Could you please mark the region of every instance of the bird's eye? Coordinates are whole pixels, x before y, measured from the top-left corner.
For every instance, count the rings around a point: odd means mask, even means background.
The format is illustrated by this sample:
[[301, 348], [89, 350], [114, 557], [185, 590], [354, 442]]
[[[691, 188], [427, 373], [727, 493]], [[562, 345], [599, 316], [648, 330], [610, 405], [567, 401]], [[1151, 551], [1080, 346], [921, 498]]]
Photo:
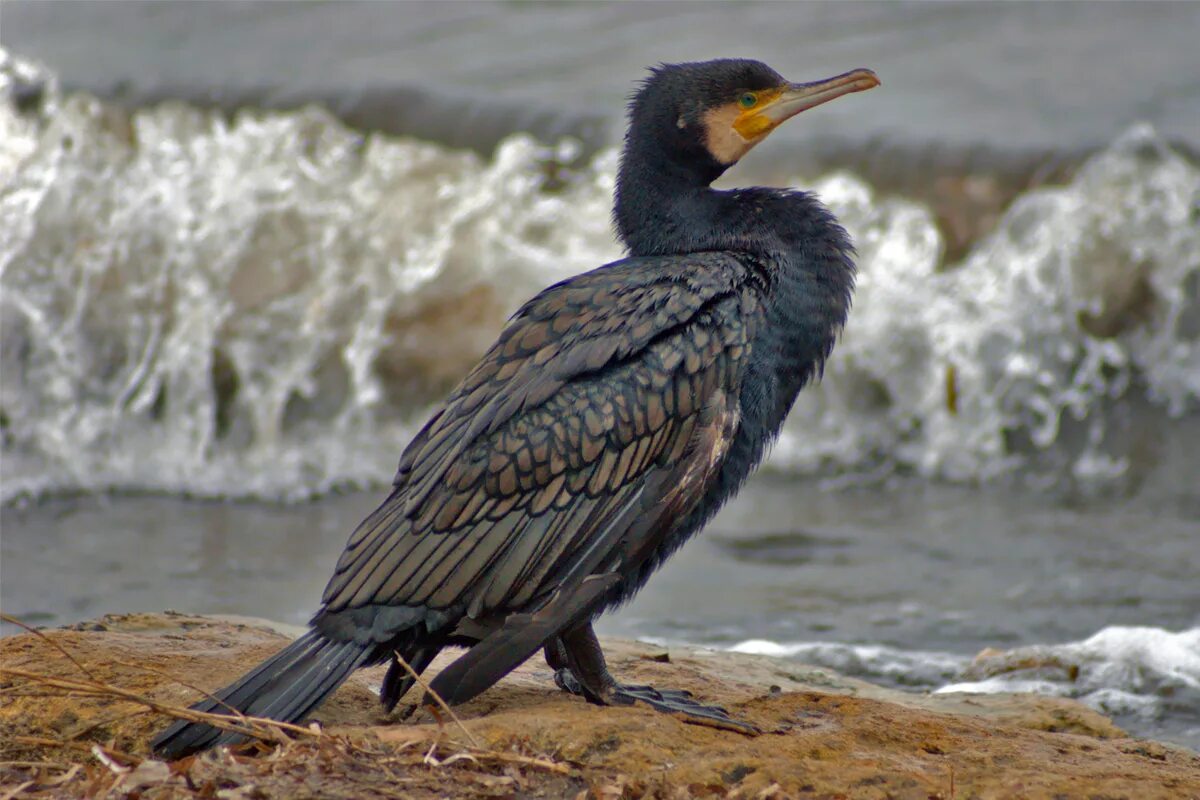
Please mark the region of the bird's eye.
[[751, 92], [747, 92], [740, 95], [739, 102], [742, 107], [749, 109], [756, 105], [758, 100], [757, 96]]

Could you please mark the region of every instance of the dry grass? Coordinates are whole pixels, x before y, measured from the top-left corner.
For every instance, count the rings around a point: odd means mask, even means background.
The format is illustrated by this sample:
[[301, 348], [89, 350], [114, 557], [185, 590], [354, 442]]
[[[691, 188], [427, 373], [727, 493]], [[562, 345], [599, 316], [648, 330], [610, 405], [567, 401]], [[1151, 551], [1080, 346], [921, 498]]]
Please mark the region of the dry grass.
[[[574, 786], [580, 782], [576, 767], [543, 755], [501, 751], [483, 746], [444, 701], [403, 662], [399, 661], [450, 718], [466, 741], [451, 739], [440, 722], [436, 736], [393, 737], [331, 735], [315, 724], [307, 727], [237, 713], [207, 713], [162, 702], [147, 695], [102, 681], [59, 643], [15, 619], [0, 615], [52, 647], [81, 674], [75, 679], [0, 665], [0, 698], [42, 696], [130, 703], [142, 708], [88, 726], [65, 738], [12, 735], [9, 741], [40, 757], [0, 762], [0, 799], [130, 796], [163, 798], [290, 797], [297, 793], [327, 797], [372, 796], [414, 798], [453, 795], [486, 796], [542, 795], [550, 783]], [[81, 739], [115, 721], [137, 714], [152, 714], [206, 724], [247, 737], [247, 743], [170, 763]], [[142, 665], [124, 664], [127, 668], [155, 673], [164, 679], [209, 694], [168, 673]]]
[[576, 800], [715, 797], [761, 800], [769, 798], [846, 796], [865, 800], [1008, 796], [1044, 798], [1090, 794], [1169, 800], [1200, 795], [1200, 756], [1157, 743], [1131, 740], [1095, 712], [1060, 699], [1012, 698], [1000, 701], [945, 699], [936, 708], [845, 694], [833, 683], [808, 684], [791, 674], [793, 667], [757, 657], [707, 654], [649, 663], [642, 647], [612, 641], [615, 667], [636, 681], [651, 680], [703, 693], [772, 732], [751, 738], [689, 724], [643, 708], [597, 709], [551, 689], [537, 665], [524, 666], [487, 698], [456, 709], [459, 720], [437, 708], [447, 725], [401, 724], [380, 717], [370, 685], [382, 677], [382, 668], [355, 678], [323, 710], [324, 727], [289, 730], [272, 723], [222, 715], [203, 721], [244, 727], [250, 742], [168, 763], [149, 755], [148, 740], [169, 721], [191, 712], [176, 676], [207, 686], [253, 666], [281, 643], [280, 636], [234, 623], [168, 615], [131, 615], [103, 620], [79, 630], [48, 631], [1, 640], [0, 662], [9, 667], [0, 680], [0, 760], [0, 798], [125, 798], [143, 800], [258, 800], [262, 798], [570, 798]]

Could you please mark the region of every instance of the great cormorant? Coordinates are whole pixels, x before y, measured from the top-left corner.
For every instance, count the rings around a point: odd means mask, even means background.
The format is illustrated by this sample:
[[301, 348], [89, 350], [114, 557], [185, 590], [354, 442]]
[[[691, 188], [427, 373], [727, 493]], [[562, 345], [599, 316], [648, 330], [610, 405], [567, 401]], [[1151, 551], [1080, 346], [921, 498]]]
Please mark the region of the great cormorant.
[[[608, 672], [591, 620], [629, 597], [736, 492], [778, 432], [801, 387], [820, 373], [847, 316], [855, 274], [850, 238], [834, 218], [810, 193], [766, 188], [715, 190], [709, 185], [787, 118], [823, 102], [879, 85], [874, 73], [860, 69], [814, 83], [790, 83], [760, 61], [730, 59], [655, 67], [632, 99], [615, 195], [614, 220], [629, 257], [553, 285], [515, 313], [494, 344], [404, 451], [390, 496], [352, 533], [306, 634], [197, 708], [296, 721], [306, 716], [358, 668], [391, 661], [380, 696], [390, 711], [413, 683], [394, 653], [420, 672], [449, 644], [470, 647], [430, 684], [447, 703], [462, 703], [487, 689], [542, 647], [559, 685], [599, 704], [643, 703], [711, 723], [739, 727], [723, 710], [693, 702], [685, 693], [619, 684]], [[203, 724], [177, 722], [153, 741], [159, 754], [172, 758], [238, 738]]]

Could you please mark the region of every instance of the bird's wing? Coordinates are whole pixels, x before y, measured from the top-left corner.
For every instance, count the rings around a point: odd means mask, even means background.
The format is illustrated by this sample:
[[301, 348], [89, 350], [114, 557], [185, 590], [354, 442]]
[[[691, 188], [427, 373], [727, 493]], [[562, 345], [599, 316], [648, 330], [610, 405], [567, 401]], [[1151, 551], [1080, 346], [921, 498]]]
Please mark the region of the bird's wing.
[[546, 599], [529, 613], [509, 613], [498, 628], [492, 630], [455, 661], [441, 670], [429, 687], [429, 693], [451, 704], [467, 702], [525, 661], [549, 639], [589, 619], [614, 592], [620, 594], [627, 566], [643, 565], [675, 520], [686, 517], [707, 489], [727, 453], [739, 421], [738, 406], [723, 389], [717, 388], [699, 411], [684, 455], [680, 460], [651, 469], [639, 482], [641, 487], [634, 501], [624, 504], [618, 516], [607, 525], [610, 536], [602, 533], [592, 536], [593, 545], [573, 555], [565, 574], [554, 573], [552, 587], [546, 590]]
[[[519, 310], [488, 353], [404, 452], [392, 496], [354, 531], [322, 598], [326, 613], [368, 607], [458, 609], [475, 618], [497, 611], [517, 611], [544, 597], [564, 575], [589, 571], [616, 548], [631, 511], [662, 499], [645, 497], [651, 476], [667, 474], [696, 457], [696, 442], [717, 397], [724, 415], [747, 356], [761, 296], [746, 267], [728, 254], [699, 254], [686, 259], [630, 258], [551, 287]], [[654, 484], [653, 493], [662, 494], [672, 488]]]

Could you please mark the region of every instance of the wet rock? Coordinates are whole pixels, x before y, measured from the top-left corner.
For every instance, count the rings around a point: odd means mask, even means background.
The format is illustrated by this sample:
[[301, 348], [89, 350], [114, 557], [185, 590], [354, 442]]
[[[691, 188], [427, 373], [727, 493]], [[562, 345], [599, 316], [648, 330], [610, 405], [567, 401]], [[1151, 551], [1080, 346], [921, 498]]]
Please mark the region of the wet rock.
[[549, 668], [536, 658], [457, 712], [474, 746], [455, 723], [441, 725], [422, 709], [406, 721], [382, 715], [375, 696], [383, 668], [359, 672], [314, 716], [327, 735], [279, 747], [254, 746], [162, 765], [148, 758], [147, 742], [167, 720], [119, 698], [63, 695], [11, 672], [15, 670], [58, 679], [92, 679], [168, 705], [187, 705], [204, 689], [217, 689], [287, 642], [287, 635], [259, 621], [140, 614], [104, 617], [100, 625], [16, 636], [1, 641], [0, 785], [25, 786], [25, 796], [256, 797], [328, 796], [661, 797], [1040, 798], [1101, 796], [1149, 798], [1200, 797], [1200, 755], [1180, 747], [1128, 738], [1105, 717], [1073, 701], [1027, 695], [919, 695], [886, 689], [824, 670], [763, 656], [672, 648], [667, 662], [660, 647], [616, 640], [605, 642], [613, 671], [630, 681], [691, 690], [704, 701], [720, 703], [766, 732], [756, 738], [694, 725], [643, 707], [597, 708], [555, 689]]

